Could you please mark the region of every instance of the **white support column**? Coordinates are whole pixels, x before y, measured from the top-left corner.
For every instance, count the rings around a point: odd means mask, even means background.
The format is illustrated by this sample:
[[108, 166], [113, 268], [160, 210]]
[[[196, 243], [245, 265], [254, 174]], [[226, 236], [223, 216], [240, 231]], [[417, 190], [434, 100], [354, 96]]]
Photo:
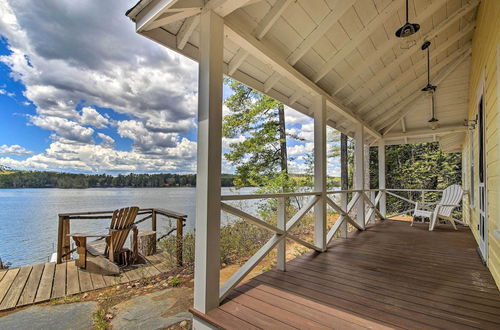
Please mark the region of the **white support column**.
[[[362, 124], [357, 124], [355, 132], [355, 145], [354, 158], [355, 174], [354, 178], [355, 190], [364, 190], [364, 179], [365, 175], [364, 170], [364, 128]], [[360, 198], [357, 203], [356, 209], [357, 221], [359, 225], [363, 228], [365, 227], [365, 214], [364, 199]]]
[[[343, 210], [347, 210], [348, 204], [348, 194], [346, 193], [341, 193], [341, 207]], [[348, 232], [347, 220], [344, 219], [344, 221], [341, 227], [340, 231], [343, 238], [347, 238]]]
[[[369, 191], [370, 187], [370, 146], [366, 144], [364, 144], [364, 157], [363, 159], [364, 163], [363, 167], [364, 173], [364, 189]], [[365, 218], [367, 213], [369, 213], [370, 209], [370, 205], [367, 204], [369, 203], [365, 203]], [[373, 213], [372, 214], [369, 219], [365, 219], [366, 223], [370, 222], [375, 219], [375, 217]], [[365, 195], [371, 200], [372, 199], [371, 192], [367, 191], [365, 191]]]
[[320, 198], [314, 207], [315, 222], [314, 237], [314, 242], [316, 246], [323, 250], [326, 250], [326, 236], [327, 232], [326, 227], [326, 198], [327, 152], [326, 143], [327, 139], [326, 134], [326, 100], [324, 96], [319, 96], [315, 98], [314, 109], [314, 188], [316, 192], [320, 192], [322, 193]]
[[200, 53], [199, 76], [198, 115], [198, 138], [197, 167], [196, 202], [196, 228], [194, 300], [194, 308], [204, 314], [219, 306], [220, 239], [221, 179], [221, 168], [222, 94], [223, 80], [223, 19], [212, 11], [206, 10], [201, 13], [200, 24]]
[[[287, 214], [286, 213], [286, 198], [282, 197], [277, 199], [277, 228], [286, 231]], [[276, 264], [277, 269], [282, 271], [286, 271], [286, 238], [277, 244], [277, 266]]]
[[[386, 189], [386, 173], [385, 150], [385, 143], [383, 139], [380, 139], [378, 145], [378, 167], [379, 185], [379, 189]], [[386, 192], [382, 190], [381, 197], [379, 203], [379, 210], [382, 215], [386, 218]]]

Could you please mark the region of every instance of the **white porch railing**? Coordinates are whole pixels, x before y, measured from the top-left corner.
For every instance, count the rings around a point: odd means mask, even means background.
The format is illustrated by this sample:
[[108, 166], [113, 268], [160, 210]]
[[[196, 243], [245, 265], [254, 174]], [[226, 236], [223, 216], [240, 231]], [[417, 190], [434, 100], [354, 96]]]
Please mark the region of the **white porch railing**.
[[[221, 210], [252, 223], [273, 233], [272, 237], [251, 257], [220, 287], [219, 300], [222, 301], [229, 293], [259, 262], [269, 254], [274, 247], [281, 243], [281, 247], [278, 251], [277, 262], [278, 267], [284, 267], [286, 255], [286, 249], [285, 238], [290, 239], [310, 249], [322, 252], [323, 249], [292, 234], [291, 231], [300, 221], [321, 199], [321, 192], [308, 192], [304, 193], [253, 194], [243, 195], [221, 195]], [[365, 226], [376, 214], [380, 219], [385, 219], [376, 206], [386, 191], [381, 189], [372, 190], [343, 190], [326, 192], [326, 203], [341, 215], [329, 231], [325, 231], [327, 244], [332, 240], [342, 227], [348, 223], [359, 230], [364, 230]], [[277, 213], [278, 219], [276, 227], [257, 217], [226, 203], [226, 201], [247, 200], [254, 199], [277, 199]], [[286, 199], [292, 197], [311, 197], [288, 221], [286, 214]], [[357, 217], [355, 221], [350, 214], [357, 203], [363, 199], [367, 206], [365, 217]], [[342, 200], [346, 200], [349, 193], [353, 194], [351, 200], [342, 207], [327, 195], [344, 194]], [[359, 219], [365, 219], [361, 224]]]

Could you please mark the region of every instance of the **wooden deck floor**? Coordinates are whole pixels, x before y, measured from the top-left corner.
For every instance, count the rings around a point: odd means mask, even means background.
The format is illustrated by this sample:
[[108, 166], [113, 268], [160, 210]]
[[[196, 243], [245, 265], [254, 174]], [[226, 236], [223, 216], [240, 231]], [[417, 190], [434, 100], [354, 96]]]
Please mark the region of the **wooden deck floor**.
[[236, 329], [250, 329], [335, 328], [339, 329], [364, 328], [395, 328], [418, 329], [442, 328], [451, 329], [480, 328], [500, 329], [500, 294], [487, 268], [481, 263], [476, 250], [476, 244], [469, 230], [463, 227], [457, 232], [448, 227], [442, 226], [430, 233], [425, 225], [409, 226], [408, 222], [387, 221], [370, 226], [365, 232], [355, 232], [347, 239], [337, 239], [325, 254], [309, 253], [288, 262], [286, 272], [273, 270], [258, 276], [237, 288], [221, 306], [205, 315], [194, 313], [220, 328]]
[[5, 270], [0, 270], [0, 311], [2, 311], [31, 304], [43, 302], [89, 291], [112, 286], [121, 283], [125, 283], [143, 278], [151, 277], [159, 274], [168, 271], [167, 265], [163, 262], [160, 254], [148, 257], [152, 263], [141, 267], [131, 267], [124, 269], [119, 276], [106, 276], [85, 271], [78, 268], [74, 261], [59, 264], [53, 263], [48, 263]]

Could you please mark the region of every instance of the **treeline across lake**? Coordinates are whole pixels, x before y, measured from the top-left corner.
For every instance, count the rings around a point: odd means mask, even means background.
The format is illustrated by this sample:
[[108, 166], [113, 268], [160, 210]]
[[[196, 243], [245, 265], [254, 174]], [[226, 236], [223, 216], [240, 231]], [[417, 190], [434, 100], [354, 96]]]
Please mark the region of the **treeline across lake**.
[[[78, 174], [58, 172], [32, 171], [20, 171], [0, 169], [0, 188], [75, 188], [118, 187], [135, 187], [139, 188], [154, 187], [194, 187], [196, 184], [196, 174], [172, 174], [168, 173], [162, 174], [132, 174], [113, 176], [105, 174], [92, 175], [88, 174]], [[222, 187], [229, 187], [233, 186], [233, 175], [223, 174], [221, 181]]]

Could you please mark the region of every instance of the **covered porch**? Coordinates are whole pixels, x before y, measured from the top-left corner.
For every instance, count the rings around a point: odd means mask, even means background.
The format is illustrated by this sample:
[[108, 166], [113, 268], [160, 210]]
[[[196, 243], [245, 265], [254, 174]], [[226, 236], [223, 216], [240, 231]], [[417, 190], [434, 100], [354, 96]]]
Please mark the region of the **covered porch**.
[[[126, 13], [135, 23], [137, 32], [199, 63], [198, 136], [194, 328], [305, 328], [322, 327], [470, 328], [499, 328], [500, 295], [493, 279], [476, 252], [477, 244], [467, 226], [451, 232], [445, 225], [430, 233], [425, 226], [410, 227], [409, 223], [387, 220], [387, 197], [395, 192], [386, 188], [386, 145], [437, 141], [444, 152], [462, 152], [467, 132], [476, 128], [477, 121], [469, 120], [469, 90], [472, 46], [479, 0], [409, 1], [411, 19], [420, 23], [421, 31], [407, 38], [398, 38], [393, 33], [406, 22], [404, 0], [333, 0], [250, 0], [143, 0]], [[311, 192], [284, 194], [222, 196], [220, 186], [222, 143], [222, 92], [224, 74], [314, 119], [314, 187]], [[228, 280], [220, 286], [220, 229], [222, 212], [227, 212], [272, 232], [273, 236]], [[354, 189], [347, 191], [327, 191], [327, 125], [354, 139]], [[231, 205], [234, 199], [277, 199], [278, 212], [275, 226]], [[277, 251], [276, 268], [240, 286], [242, 279], [275, 247]], [[314, 237], [306, 241], [292, 234], [292, 230], [311, 209], [314, 213]], [[366, 174], [369, 167], [367, 152], [370, 146], [378, 146], [378, 188], [370, 189]], [[313, 251], [286, 264], [285, 240], [292, 240]], [[286, 214], [286, 199], [299, 196], [308, 200], [295, 214]], [[334, 225], [328, 227], [327, 214], [329, 209], [341, 215]], [[431, 83], [439, 86], [430, 93], [421, 91]], [[348, 225], [358, 229], [347, 238], [347, 231]]]
[[468, 228], [462, 227], [456, 232], [448, 225], [439, 227], [430, 233], [425, 225], [409, 226], [408, 222], [386, 220], [366, 226], [365, 231], [352, 231], [346, 239], [335, 240], [329, 245], [326, 253], [310, 252], [286, 263], [286, 272], [271, 270], [237, 287], [218, 307], [205, 314], [194, 311], [195, 315], [214, 326], [227, 329], [280, 329], [303, 328], [325, 329], [396, 328], [424, 329], [431, 328], [467, 329], [474, 328], [498, 328], [500, 324], [500, 294], [491, 275], [478, 256], [475, 242]]

